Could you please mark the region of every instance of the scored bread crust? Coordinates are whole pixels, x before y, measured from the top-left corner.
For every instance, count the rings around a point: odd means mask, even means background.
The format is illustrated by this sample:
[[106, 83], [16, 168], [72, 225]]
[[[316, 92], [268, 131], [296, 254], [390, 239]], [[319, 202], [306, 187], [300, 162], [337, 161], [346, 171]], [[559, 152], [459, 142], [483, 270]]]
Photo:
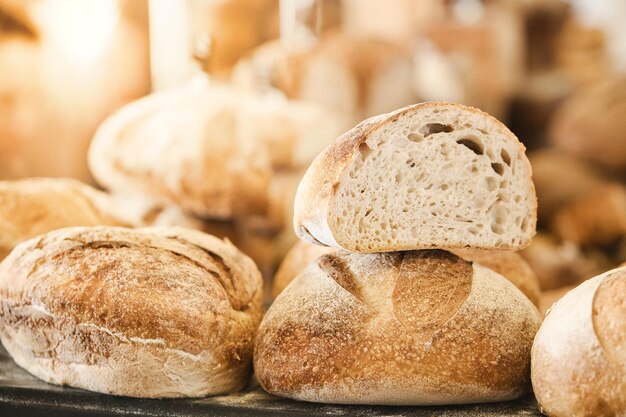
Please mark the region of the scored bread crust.
[[[499, 274], [514, 284], [535, 306], [539, 306], [540, 298], [540, 289], [539, 280], [528, 263], [517, 253], [505, 251], [491, 250], [459, 249], [451, 251], [463, 259], [481, 264]], [[274, 277], [272, 284], [272, 297], [276, 298], [308, 265], [321, 255], [337, 252], [339, 249], [316, 245], [303, 241], [298, 241], [288, 252], [282, 261]]]
[[[329, 145], [312, 163], [299, 185], [296, 197], [294, 211], [294, 226], [296, 233], [301, 239], [317, 244], [343, 248], [351, 251], [366, 252], [380, 252], [434, 248], [450, 249], [468, 247], [487, 249], [520, 249], [528, 245], [535, 231], [536, 223], [537, 202], [531, 176], [531, 167], [524, 153], [526, 149], [505, 126], [494, 118], [477, 109], [449, 103], [428, 102], [409, 106], [391, 113], [377, 116], [364, 121]], [[516, 191], [521, 200], [518, 205], [525, 205], [522, 215], [516, 219], [516, 230], [502, 230], [498, 233], [511, 234], [512, 238], [506, 241], [493, 236], [481, 240], [468, 234], [458, 237], [462, 223], [455, 223], [455, 232], [450, 231], [443, 233], [437, 230], [425, 239], [415, 239], [411, 241], [383, 241], [371, 238], [365, 243], [355, 242], [354, 233], [341, 233], [338, 229], [337, 222], [341, 216], [334, 213], [334, 202], [337, 191], [347, 179], [347, 170], [360, 152], [361, 146], [367, 146], [366, 141], [375, 134], [382, 135], [382, 131], [409, 116], [423, 113], [433, 117], [432, 123], [437, 124], [439, 115], [448, 111], [459, 117], [478, 117], [482, 124], [481, 129], [497, 134], [501, 138], [506, 138], [507, 146], [514, 147], [517, 155], [514, 163], [524, 183]], [[415, 219], [414, 227], [424, 229], [433, 218], [427, 219]], [[372, 237], [376, 231], [366, 227], [367, 235]], [[452, 207], [441, 207], [443, 212], [454, 211]], [[503, 197], [499, 196], [492, 206], [502, 201]], [[407, 229], [408, 225], [401, 225], [399, 229]], [[503, 215], [507, 215], [506, 210], [501, 210]], [[386, 140], [383, 136], [381, 143]], [[508, 208], [515, 207], [510, 204]]]
[[626, 267], [621, 267], [592, 278], [570, 291], [550, 308], [535, 339], [532, 350], [532, 366], [531, 370], [533, 389], [542, 412], [552, 417], [575, 417], [582, 416], [606, 417], [623, 416], [626, 412]]
[[444, 251], [426, 250], [421, 251], [369, 254], [341, 252], [321, 256], [295, 279], [277, 298], [262, 321], [255, 344], [254, 367], [257, 380], [268, 393], [299, 400], [330, 403], [415, 405], [465, 403], [508, 400], [524, 395], [529, 389], [530, 348], [540, 321], [539, 313], [529, 300], [507, 280], [494, 272]]
[[67, 178], [32, 178], [27, 179], [8, 181], [0, 181], [0, 260], [4, 259], [18, 243], [22, 242], [42, 233], [64, 227], [77, 226], [96, 226], [100, 225], [121, 226], [126, 225], [124, 221], [119, 218], [114, 213], [106, 195], [78, 181]]
[[196, 231], [171, 227], [136, 229], [98, 227], [61, 229], [22, 243], [0, 266], [0, 339], [18, 365], [45, 381], [104, 393], [137, 397], [194, 397], [231, 392], [243, 388], [249, 376], [254, 336], [262, 314], [262, 278], [254, 263], [228, 242]]

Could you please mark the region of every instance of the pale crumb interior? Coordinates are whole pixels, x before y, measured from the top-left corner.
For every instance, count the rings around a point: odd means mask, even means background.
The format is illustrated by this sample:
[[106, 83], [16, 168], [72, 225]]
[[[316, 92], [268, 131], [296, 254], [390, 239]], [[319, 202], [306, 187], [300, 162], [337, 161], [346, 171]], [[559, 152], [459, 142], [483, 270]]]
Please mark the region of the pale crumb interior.
[[519, 143], [508, 135], [501, 126], [484, 116], [464, 110], [451, 108], [443, 109], [435, 108], [404, 116], [370, 134], [366, 142], [361, 144], [349, 166], [343, 173], [336, 190], [328, 220], [336, 240], [343, 246], [357, 251], [372, 251], [414, 249], [418, 247], [479, 247], [514, 248], [524, 244], [532, 237], [535, 225], [533, 193], [529, 167]]

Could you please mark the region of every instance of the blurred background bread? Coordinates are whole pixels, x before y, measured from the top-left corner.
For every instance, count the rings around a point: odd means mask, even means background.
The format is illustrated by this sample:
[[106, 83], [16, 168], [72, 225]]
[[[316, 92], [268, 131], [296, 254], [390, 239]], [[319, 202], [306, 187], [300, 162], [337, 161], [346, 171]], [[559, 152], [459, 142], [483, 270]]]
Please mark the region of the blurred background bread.
[[35, 178], [29, 179], [6, 181], [0, 181], [0, 260], [6, 257], [16, 245], [37, 235], [65, 227], [76, 226], [97, 226], [101, 225], [120, 226], [125, 224], [121, 217], [117, 217], [105, 194], [91, 187], [76, 180], [64, 178], [55, 179], [49, 178]]

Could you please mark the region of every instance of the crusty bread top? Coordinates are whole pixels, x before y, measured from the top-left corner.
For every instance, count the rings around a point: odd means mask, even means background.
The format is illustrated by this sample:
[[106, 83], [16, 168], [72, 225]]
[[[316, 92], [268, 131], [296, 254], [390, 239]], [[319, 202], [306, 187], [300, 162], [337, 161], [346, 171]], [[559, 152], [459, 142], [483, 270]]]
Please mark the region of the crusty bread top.
[[266, 193], [272, 170], [267, 148], [258, 141], [251, 127], [242, 123], [241, 101], [239, 95], [225, 85], [211, 83], [203, 77], [198, 77], [178, 89], [164, 91], [149, 95], [124, 107], [110, 117], [99, 127], [90, 146], [88, 158], [91, 171], [98, 182], [107, 189], [117, 192], [138, 192], [147, 194], [161, 202], [174, 203], [197, 215], [216, 218], [228, 218], [240, 214], [263, 213], [266, 208]]
[[489, 251], [472, 249], [457, 249], [452, 252], [466, 260], [476, 262], [498, 273], [506, 278], [525, 294], [535, 306], [539, 305], [541, 291], [538, 279], [531, 267], [518, 253], [507, 251], [499, 251], [493, 250]]
[[98, 191], [76, 180], [63, 178], [33, 178], [28, 179], [9, 181], [0, 181], [0, 261], [19, 243], [42, 233], [64, 227], [74, 226], [125, 225], [123, 221], [115, 217], [105, 194]]
[[[456, 104], [428, 102], [406, 107], [394, 112], [367, 119], [329, 145], [312, 163], [299, 186], [295, 202], [294, 227], [298, 236], [309, 242], [363, 252], [374, 252], [431, 248], [438, 247], [448, 249], [471, 247], [487, 249], [519, 249], [528, 245], [535, 232], [537, 205], [530, 164], [524, 153], [526, 149], [503, 124], [480, 110]], [[406, 161], [380, 166], [371, 161], [369, 174], [359, 174], [372, 154], [386, 158], [382, 150], [384, 146], [393, 147], [396, 139], [400, 141], [397, 152], [400, 158], [408, 147], [420, 146], [420, 151], [441, 141], [441, 151], [434, 155], [422, 155], [422, 160]], [[422, 172], [419, 181], [412, 182], [413, 168], [430, 163], [435, 158], [438, 165]], [[446, 147], [462, 147], [465, 151], [454, 149], [459, 155], [458, 161], [448, 159]], [[462, 135], [451, 144], [445, 142], [455, 131]], [[488, 140], [499, 153], [479, 143]], [[360, 190], [349, 188], [356, 181], [362, 181]], [[401, 206], [403, 211], [393, 218], [390, 210], [398, 211]], [[421, 213], [416, 218], [411, 215], [417, 210]], [[485, 219], [476, 219], [478, 213]]]
[[511, 399], [527, 390], [530, 346], [540, 320], [537, 310], [512, 284], [494, 272], [444, 251], [426, 250], [388, 253], [361, 254], [342, 251], [321, 256], [299, 275], [277, 298], [268, 311], [260, 327], [255, 348], [255, 371], [260, 384], [271, 393], [309, 401], [381, 404], [434, 404]]
[[[57, 230], [22, 243], [0, 265], [0, 295], [6, 312], [21, 305], [34, 305], [53, 315], [63, 317], [78, 324], [89, 324], [113, 333], [123, 334], [128, 340], [158, 341], [167, 347], [197, 354], [233, 330], [233, 326], [261, 319], [261, 275], [253, 262], [229, 243], [200, 232], [179, 228], [158, 228], [130, 229], [111, 227], [82, 228], [76, 227]], [[237, 346], [225, 346], [226, 354], [237, 355]]]

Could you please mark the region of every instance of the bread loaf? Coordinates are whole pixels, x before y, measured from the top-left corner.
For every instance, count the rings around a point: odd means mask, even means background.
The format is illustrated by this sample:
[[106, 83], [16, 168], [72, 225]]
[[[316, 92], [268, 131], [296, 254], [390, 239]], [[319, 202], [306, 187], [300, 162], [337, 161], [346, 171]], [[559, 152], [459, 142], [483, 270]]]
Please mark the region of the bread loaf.
[[299, 237], [310, 242], [360, 252], [379, 252], [428, 248], [450, 249], [468, 247], [488, 249], [519, 249], [529, 244], [536, 226], [536, 201], [530, 165], [524, 153], [524, 147], [508, 129], [495, 119], [475, 109], [448, 103], [422, 103], [366, 120], [336, 140], [315, 159], [301, 182], [295, 199], [294, 226]]
[[479, 265], [464, 261], [445, 251], [427, 250], [373, 254], [340, 252], [321, 256], [296, 278], [271, 306], [261, 324], [255, 346], [255, 374], [262, 387], [272, 394], [300, 400], [330, 403], [415, 405], [465, 403], [508, 400], [526, 394], [529, 389], [530, 346], [541, 319], [538, 311], [522, 293], [500, 275]]
[[626, 268], [621, 267], [588, 280], [567, 294], [554, 305], [548, 313], [535, 339], [532, 350], [532, 384], [542, 412], [551, 417], [573, 417], [584, 416], [605, 417], [622, 416], [626, 414]]
[[626, 112], [626, 75], [606, 80], [580, 92], [564, 103], [555, 115], [550, 130], [550, 139], [555, 146], [560, 149], [601, 164], [613, 169], [622, 170], [626, 169], [626, 120], [623, 116]]
[[243, 125], [239, 99], [230, 88], [211, 85], [203, 78], [198, 78], [179, 89], [157, 93], [137, 101], [123, 108], [102, 124], [95, 136], [89, 150], [89, 163], [94, 177], [104, 187], [116, 192], [138, 192], [148, 195], [162, 203], [174, 203], [197, 215], [218, 218], [228, 218], [234, 215], [253, 213], [263, 213], [266, 209], [267, 186], [271, 175], [271, 162], [265, 148]]
[[68, 228], [41, 235], [19, 245], [0, 265], [0, 340], [18, 365], [45, 381], [110, 394], [138, 397], [194, 397], [231, 392], [244, 387], [249, 375], [254, 336], [262, 314], [262, 279], [253, 262], [229, 243], [203, 233], [181, 228], [158, 228], [130, 229], [110, 227]]
[[556, 234], [563, 239], [571, 241], [580, 246], [609, 245], [616, 242], [626, 235], [626, 187], [618, 183], [607, 183], [572, 201], [557, 211], [553, 220], [553, 228]]
[[7, 256], [16, 245], [37, 235], [63, 227], [76, 226], [123, 225], [123, 221], [113, 215], [108, 204], [107, 197], [102, 193], [76, 180], [60, 178], [35, 178], [11, 181], [0, 181], [0, 260]]

